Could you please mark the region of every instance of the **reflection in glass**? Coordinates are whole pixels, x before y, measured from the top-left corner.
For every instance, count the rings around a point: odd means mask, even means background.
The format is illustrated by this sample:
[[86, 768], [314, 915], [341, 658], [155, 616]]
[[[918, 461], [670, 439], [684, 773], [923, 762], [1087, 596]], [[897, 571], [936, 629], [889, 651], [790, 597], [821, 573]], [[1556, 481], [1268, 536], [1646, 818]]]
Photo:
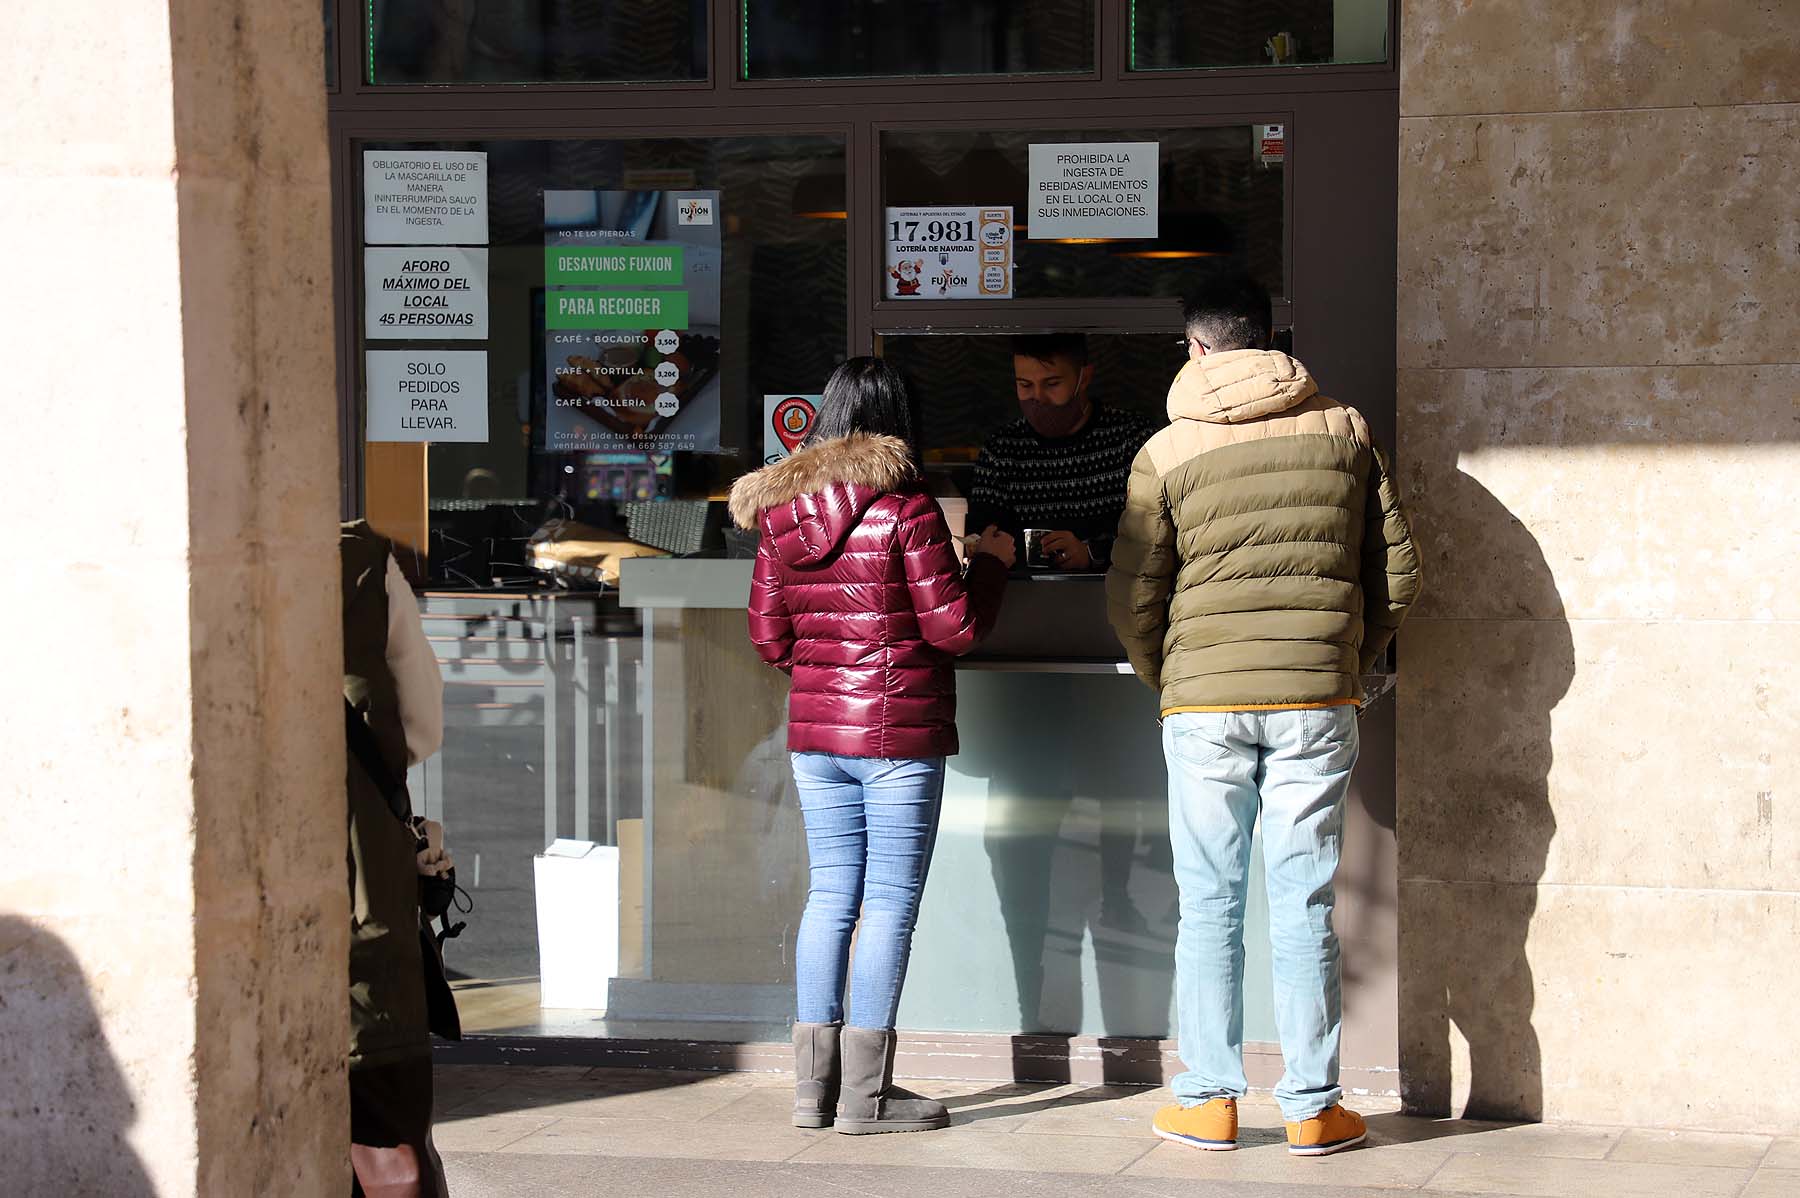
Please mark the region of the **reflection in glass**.
[[1131, 6], [1131, 70], [1138, 71], [1347, 63], [1380, 63], [1387, 59], [1388, 0], [1208, 0], [1203, 4], [1184, 0], [1136, 0]]
[[[367, 144], [372, 149], [483, 151], [488, 155], [488, 297], [489, 441], [425, 448], [429, 528], [422, 573], [426, 626], [446, 680], [446, 745], [413, 776], [415, 803], [444, 823], [479, 913], [446, 952], [469, 1031], [768, 1040], [781, 1038], [792, 997], [790, 930], [804, 893], [805, 857], [785, 759], [785, 679], [756, 660], [745, 638], [741, 599], [716, 610], [648, 613], [622, 605], [616, 583], [628, 556], [723, 558], [734, 551], [715, 498], [735, 475], [761, 463], [763, 395], [816, 392], [847, 346], [845, 225], [802, 212], [801, 182], [844, 173], [843, 143], [834, 137], [770, 137]], [[724, 454], [545, 453], [545, 192], [715, 193], [720, 281], [716, 364]], [[616, 919], [619, 955], [595, 1008], [541, 1008], [546, 936], [585, 936]], [[555, 838], [593, 843], [616, 861], [616, 878], [572, 919], [545, 919], [541, 852]], [[470, 349], [473, 343], [419, 339], [370, 345]], [[701, 569], [738, 564], [698, 560], [679, 564]], [[371, 483], [387, 459], [370, 455]]]
[[371, 84], [594, 82], [695, 80], [706, 78], [707, 0], [392, 0], [367, 0]]
[[[885, 133], [882, 140], [883, 204], [890, 207], [1011, 205], [1015, 214], [1015, 298], [1083, 298], [1177, 296], [1188, 287], [1197, 260], [1234, 255], [1275, 295], [1284, 294], [1285, 156], [1266, 155], [1257, 125], [1233, 125], [1195, 128], [1064, 131], [933, 131]], [[1142, 240], [1029, 240], [1029, 146], [1034, 143], [1159, 142], [1159, 236]]]
[[[959, 672], [959, 722], [964, 752], [951, 759], [940, 829], [900, 1014], [902, 1027], [1054, 1036], [1165, 1037], [1171, 1034], [1175, 940], [1180, 918], [1168, 842], [1166, 787], [1154, 695], [1134, 678], [1115, 675], [971, 670]], [[1246, 1038], [1275, 1039], [1267, 961], [1266, 908], [1257, 879], [1246, 910]]]
[[744, 0], [742, 36], [743, 68], [745, 79], [844, 78], [890, 76], [941, 76], [1087, 72], [1093, 64], [1093, 9], [1091, 0], [772, 0]]
[[[367, 148], [481, 150], [489, 155], [489, 252], [489, 441], [475, 444], [435, 444], [429, 449], [430, 581], [440, 586], [590, 587], [616, 574], [619, 556], [653, 552], [726, 556], [730, 540], [717, 497], [733, 477], [761, 464], [763, 396], [816, 393], [846, 349], [846, 225], [796, 210], [806, 180], [834, 179], [841, 194], [844, 163], [842, 140], [827, 137], [771, 136], [734, 138], [499, 141], [480, 143], [368, 143]], [[545, 365], [545, 193], [577, 189], [640, 193], [717, 192], [720, 228], [717, 336], [707, 347], [707, 387], [718, 396], [720, 454], [546, 453], [544, 432], [552, 403]], [[469, 342], [443, 342], [442, 348], [476, 348]]]

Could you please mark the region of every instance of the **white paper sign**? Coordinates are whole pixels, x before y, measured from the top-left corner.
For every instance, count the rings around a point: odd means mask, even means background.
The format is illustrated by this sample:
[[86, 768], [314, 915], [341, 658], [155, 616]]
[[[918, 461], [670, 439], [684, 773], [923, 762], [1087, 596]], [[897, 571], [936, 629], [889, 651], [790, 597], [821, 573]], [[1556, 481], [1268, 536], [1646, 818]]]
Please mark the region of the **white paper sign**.
[[887, 208], [885, 294], [888, 299], [932, 299], [1011, 298], [1013, 293], [1013, 239], [1011, 206], [969, 207]]
[[368, 339], [485, 339], [488, 335], [488, 250], [443, 247], [413, 248], [369, 247], [364, 252], [365, 330]]
[[484, 245], [488, 243], [487, 154], [483, 152], [406, 152], [371, 150], [364, 152], [364, 243], [369, 244], [426, 245]]
[[367, 406], [366, 440], [378, 442], [486, 442], [488, 438], [487, 352], [464, 350], [366, 350]]
[[1029, 146], [1030, 197], [1029, 235], [1031, 239], [1100, 238], [1151, 239], [1158, 235], [1159, 144], [1154, 142], [1119, 143], [1033, 144]]
[[764, 396], [764, 423], [763, 428], [765, 464], [774, 464], [790, 455], [812, 431], [822, 395], [769, 394]]

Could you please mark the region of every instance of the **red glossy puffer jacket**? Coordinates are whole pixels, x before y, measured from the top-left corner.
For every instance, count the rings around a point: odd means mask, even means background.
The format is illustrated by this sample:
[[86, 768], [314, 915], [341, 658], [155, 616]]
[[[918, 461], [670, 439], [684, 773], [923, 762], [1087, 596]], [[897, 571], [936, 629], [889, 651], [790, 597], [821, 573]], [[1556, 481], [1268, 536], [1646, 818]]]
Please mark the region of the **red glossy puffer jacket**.
[[936, 757], [956, 753], [954, 657], [970, 650], [993, 624], [1006, 580], [1005, 567], [992, 556], [976, 555], [966, 579], [955, 557], [942, 511], [924, 489], [903, 440], [853, 435], [807, 447], [784, 461], [738, 480], [731, 491], [731, 514], [741, 527], [760, 526], [762, 534], [749, 603], [749, 634], [762, 659], [790, 674], [789, 749], [866, 758]]

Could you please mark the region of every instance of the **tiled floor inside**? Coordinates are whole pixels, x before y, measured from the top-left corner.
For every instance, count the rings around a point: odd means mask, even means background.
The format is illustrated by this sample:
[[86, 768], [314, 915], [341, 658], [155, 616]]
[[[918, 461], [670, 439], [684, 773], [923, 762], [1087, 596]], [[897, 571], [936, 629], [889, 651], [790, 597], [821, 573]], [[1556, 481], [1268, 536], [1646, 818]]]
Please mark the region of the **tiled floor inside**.
[[790, 1127], [791, 1080], [772, 1074], [700, 1074], [574, 1067], [440, 1066], [437, 1136], [456, 1198], [559, 1198], [564, 1195], [852, 1195], [992, 1198], [1002, 1194], [1317, 1198], [1404, 1193], [1591, 1198], [1800, 1198], [1800, 1138], [1570, 1125], [1510, 1125], [1407, 1119], [1370, 1100], [1351, 1104], [1369, 1113], [1370, 1144], [1334, 1157], [1303, 1160], [1286, 1154], [1279, 1110], [1267, 1098], [1243, 1103], [1241, 1146], [1235, 1153], [1205, 1153], [1157, 1141], [1148, 1133], [1149, 1118], [1168, 1092], [1132, 1088], [919, 1081], [913, 1086], [952, 1107], [953, 1127], [937, 1133], [854, 1137]]

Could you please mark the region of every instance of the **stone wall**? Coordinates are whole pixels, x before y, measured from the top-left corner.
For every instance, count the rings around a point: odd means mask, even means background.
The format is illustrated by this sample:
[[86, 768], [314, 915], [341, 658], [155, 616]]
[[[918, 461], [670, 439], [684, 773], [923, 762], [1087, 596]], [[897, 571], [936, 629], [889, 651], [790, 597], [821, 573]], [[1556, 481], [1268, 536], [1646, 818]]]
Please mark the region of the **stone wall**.
[[1800, 706], [1790, 691], [1800, 638], [1800, 103], [1800, 5], [1774, 0], [1725, 5], [1690, 0], [1514, 5], [1408, 0], [1403, 10], [1399, 238], [1399, 450], [1405, 488], [1424, 548], [1429, 596], [1403, 634], [1399, 751], [1403, 1072], [1408, 1102], [1421, 1111], [1769, 1131], [1800, 1120], [1800, 1043], [1784, 1031], [1800, 1021], [1800, 793]]
[[0, 1159], [7, 1193], [338, 1195], [348, 1191], [344, 1078], [347, 943], [335, 533], [337, 455], [331, 313], [329, 186], [318, 6], [274, 0], [98, 0], [84, 5], [16, 0], [0, 9], [0, 230], [7, 270], [0, 306], [6, 341], [0, 495], [8, 530], [0, 603], [6, 643], [5, 800], [0, 805]]

